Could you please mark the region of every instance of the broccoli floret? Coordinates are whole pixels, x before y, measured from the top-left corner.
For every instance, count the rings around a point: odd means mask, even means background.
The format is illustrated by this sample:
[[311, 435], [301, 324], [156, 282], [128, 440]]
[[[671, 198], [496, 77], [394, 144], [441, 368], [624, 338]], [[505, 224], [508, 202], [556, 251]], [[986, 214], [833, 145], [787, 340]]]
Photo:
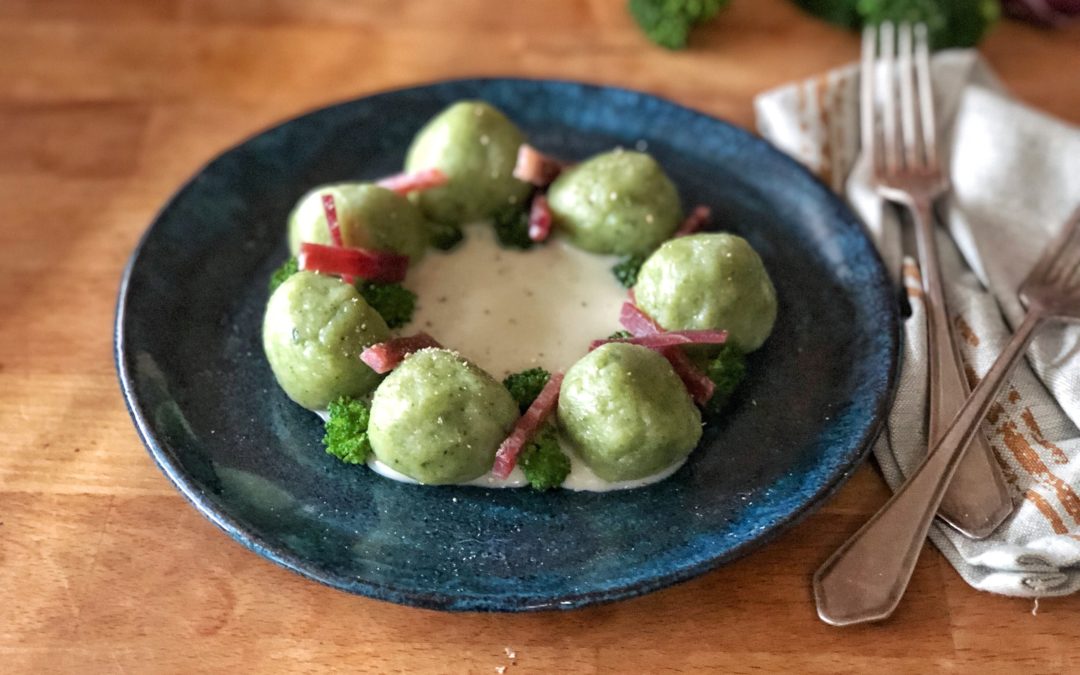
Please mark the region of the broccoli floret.
[[464, 235], [460, 228], [450, 225], [432, 222], [428, 222], [427, 227], [430, 244], [437, 249], [445, 251], [450, 250], [456, 246], [464, 239]]
[[382, 284], [361, 280], [356, 283], [357, 289], [371, 307], [380, 314], [390, 329], [400, 328], [410, 322], [414, 312], [417, 295], [398, 283]]
[[272, 273], [268, 284], [269, 290], [271, 294], [286, 280], [291, 276], [299, 271], [298, 262], [297, 257], [291, 257]]
[[364, 464], [372, 452], [367, 432], [370, 415], [370, 407], [359, 400], [342, 397], [329, 404], [329, 417], [324, 426], [325, 434], [322, 440], [327, 453], [336, 457], [345, 463], [356, 464]]
[[518, 463], [530, 484], [534, 489], [542, 491], [560, 486], [569, 474], [571, 466], [569, 459], [562, 451], [552, 425], [548, 424], [522, 451], [518, 459]]
[[926, 24], [929, 34], [935, 41], [948, 30], [949, 16], [948, 8], [938, 0], [856, 0], [855, 6], [857, 13], [864, 24], [876, 25], [886, 21], [897, 23], [904, 22], [922, 22]]
[[617, 330], [608, 336], [607, 340], [618, 340], [625, 339], [633, 337], [632, 333], [626, 330]]
[[864, 24], [875, 25], [886, 21], [899, 22], [924, 22], [927, 26], [931, 47], [937, 49], [953, 47], [970, 47], [976, 45], [1000, 16], [1000, 3], [996, 0], [856, 0], [856, 10]]
[[534, 244], [528, 233], [529, 214], [526, 210], [519, 208], [503, 210], [493, 218], [495, 231], [499, 242], [503, 247], [529, 250]]
[[517, 403], [523, 414], [537, 397], [550, 378], [550, 373], [542, 368], [533, 368], [521, 372], [508, 375], [503, 381], [503, 385], [507, 388]]
[[629, 12], [651, 41], [668, 49], [676, 50], [685, 48], [691, 28], [712, 19], [730, 0], [629, 0], [628, 5]]
[[633, 287], [636, 283], [638, 274], [641, 267], [645, 261], [645, 256], [635, 255], [624, 258], [612, 267], [612, 272], [621, 285], [627, 288]]
[[715, 391], [712, 397], [705, 406], [706, 415], [716, 415], [725, 407], [734, 392], [745, 378], [747, 370], [745, 355], [736, 347], [730, 344], [725, 344], [720, 349], [719, 353], [709, 361], [705, 369], [706, 375], [715, 383]]
[[859, 28], [865, 25], [876, 25], [886, 21], [899, 22], [921, 22], [927, 25], [931, 46], [936, 49], [952, 47], [968, 47], [976, 45], [1000, 16], [1000, 5], [998, 0], [794, 0], [804, 9], [832, 23], [851, 28]]

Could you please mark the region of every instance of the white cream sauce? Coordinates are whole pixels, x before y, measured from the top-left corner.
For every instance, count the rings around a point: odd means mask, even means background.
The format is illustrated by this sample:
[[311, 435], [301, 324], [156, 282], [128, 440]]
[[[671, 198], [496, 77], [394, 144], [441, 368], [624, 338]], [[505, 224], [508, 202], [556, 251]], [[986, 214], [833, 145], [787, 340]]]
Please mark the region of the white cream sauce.
[[431, 251], [410, 273], [406, 285], [419, 296], [414, 320], [401, 331], [403, 335], [423, 330], [500, 379], [508, 374], [536, 366], [562, 372], [584, 355], [593, 339], [602, 338], [619, 329], [619, 310], [628, 295], [610, 272], [617, 259], [588, 253], [557, 239], [527, 251], [500, 248], [489, 223], [467, 226], [464, 241], [450, 252]]
[[[449, 252], [431, 251], [410, 273], [405, 285], [419, 296], [413, 321], [399, 331], [404, 335], [423, 331], [500, 379], [513, 372], [535, 367], [563, 372], [586, 353], [590, 342], [619, 330], [618, 314], [627, 294], [610, 272], [617, 258], [587, 253], [558, 239], [526, 251], [500, 247], [490, 224], [467, 225], [463, 242]], [[681, 467], [685, 459], [657, 473], [638, 480], [611, 482], [598, 477], [560, 438], [561, 447], [571, 461], [571, 470], [561, 487], [576, 491], [608, 491], [637, 488], [665, 479]], [[494, 488], [517, 488], [529, 484], [520, 468], [515, 468], [507, 479], [499, 479], [490, 473], [463, 484]], [[385, 478], [413, 484], [418, 482], [372, 457], [367, 466]], [[325, 421], [327, 412], [317, 411]]]

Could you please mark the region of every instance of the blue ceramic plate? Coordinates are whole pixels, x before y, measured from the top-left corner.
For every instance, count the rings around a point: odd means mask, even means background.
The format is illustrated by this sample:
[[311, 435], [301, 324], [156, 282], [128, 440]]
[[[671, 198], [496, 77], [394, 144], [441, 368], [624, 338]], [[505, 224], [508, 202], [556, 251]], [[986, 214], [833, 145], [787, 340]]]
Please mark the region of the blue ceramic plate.
[[[116, 322], [115, 353], [121, 385], [137, 429], [157, 464], [197, 509], [244, 546], [282, 565], [335, 588], [395, 602], [440, 609], [515, 611], [575, 607], [639, 595], [711, 570], [770, 540], [833, 492], [863, 459], [883, 420], [893, 390], [899, 331], [895, 297], [878, 255], [857, 219], [817, 179], [767, 143], [732, 125], [646, 94], [568, 82], [494, 79], [455, 81], [388, 92], [318, 110], [259, 134], [214, 159], [169, 201], [140, 242], [122, 279]], [[685, 205], [708, 204], [723, 227], [747, 238], [764, 259], [780, 297], [779, 321], [766, 346], [752, 356], [750, 380], [724, 423], [707, 429], [700, 447], [674, 477], [648, 488], [607, 494], [403, 485], [342, 464], [323, 452], [319, 419], [290, 402], [276, 385], [259, 345], [268, 274], [286, 257], [286, 216], [302, 193], [322, 183], [379, 177], [399, 170], [411, 136], [445, 105], [463, 98], [483, 98], [505, 111], [541, 149], [572, 159], [644, 141], [680, 187]]]

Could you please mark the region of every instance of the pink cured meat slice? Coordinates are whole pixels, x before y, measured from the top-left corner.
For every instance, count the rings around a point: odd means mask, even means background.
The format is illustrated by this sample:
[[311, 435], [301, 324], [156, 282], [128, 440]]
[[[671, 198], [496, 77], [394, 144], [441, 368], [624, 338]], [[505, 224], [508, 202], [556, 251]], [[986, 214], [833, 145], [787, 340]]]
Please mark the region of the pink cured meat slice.
[[503, 479], [507, 478], [517, 462], [517, 458], [521, 451], [535, 436], [538, 431], [556, 409], [563, 376], [563, 373], [554, 373], [550, 378], [535, 400], [518, 420], [510, 434], [503, 442], [497, 451], [492, 473], [497, 477]]
[[[672, 347], [661, 351], [682, 381], [696, 403], [703, 405], [711, 399], [715, 390], [715, 383], [697, 367], [679, 347]], [[622, 307], [620, 315], [620, 322], [632, 335], [639, 336], [655, 335], [665, 331], [661, 327], [632, 302], [625, 302]]]
[[672, 237], [680, 237], [689, 235], [695, 233], [710, 222], [711, 218], [711, 208], [699, 204], [681, 224]]
[[515, 167], [512, 175], [519, 180], [529, 183], [541, 188], [547, 187], [561, 172], [564, 164], [542, 153], [528, 144], [522, 144], [519, 148]]
[[409, 259], [403, 255], [365, 249], [330, 246], [306, 242], [301, 244], [298, 260], [298, 265], [301, 270], [312, 271], [332, 275], [339, 275], [347, 283], [351, 283], [354, 277], [385, 283], [395, 283], [403, 280], [408, 267]]
[[361, 354], [360, 359], [377, 373], [384, 374], [392, 370], [402, 363], [406, 357], [417, 351], [428, 348], [438, 348], [442, 347], [436, 340], [426, 333], [421, 332], [416, 335], [396, 338], [385, 342], [372, 345], [365, 349]]
[[445, 185], [449, 180], [443, 171], [437, 168], [432, 168], [410, 173], [403, 173], [392, 175], [377, 181], [377, 185], [403, 195], [416, 191], [426, 190]]

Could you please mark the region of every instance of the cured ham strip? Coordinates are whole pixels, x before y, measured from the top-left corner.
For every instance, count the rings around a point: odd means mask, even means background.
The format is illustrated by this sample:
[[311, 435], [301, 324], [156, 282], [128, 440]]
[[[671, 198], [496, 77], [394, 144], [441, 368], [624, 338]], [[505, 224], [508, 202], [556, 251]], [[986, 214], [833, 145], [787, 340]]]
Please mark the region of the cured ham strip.
[[[334, 196], [330, 194], [322, 194], [321, 200], [332, 244], [336, 247], [344, 247]], [[355, 280], [352, 276], [342, 274], [342, 280], [346, 283], [352, 284]]]
[[554, 373], [535, 400], [518, 420], [510, 434], [498, 448], [492, 472], [499, 479], [506, 479], [516, 465], [518, 455], [533, 438], [557, 407], [559, 393], [563, 377], [563, 373]]
[[443, 171], [437, 168], [432, 168], [410, 173], [396, 174], [379, 180], [376, 184], [402, 195], [412, 192], [426, 190], [445, 185], [450, 180]]
[[522, 144], [519, 148], [517, 159], [513, 174], [515, 178], [542, 188], [549, 186], [565, 167], [561, 162], [542, 153], [528, 144]]
[[650, 317], [641, 310], [632, 301], [623, 303], [620, 313], [620, 322], [626, 330], [636, 337], [659, 334], [666, 331]]
[[708, 206], [700, 205], [693, 209], [691, 213], [682, 223], [676, 231], [673, 236], [676, 237], [686, 236], [695, 233], [711, 222], [711, 210]]
[[301, 244], [298, 260], [299, 269], [340, 276], [349, 284], [356, 277], [383, 283], [396, 283], [404, 280], [409, 262], [408, 256], [358, 248], [350, 248], [330, 246], [306, 242]]
[[528, 219], [528, 235], [530, 239], [535, 242], [543, 242], [548, 238], [552, 230], [553, 216], [546, 196], [542, 194], [536, 194], [533, 199]]
[[[661, 354], [667, 359], [697, 404], [703, 405], [711, 399], [715, 391], [715, 383], [691, 361], [689, 357], [678, 346], [661, 350]], [[659, 334], [665, 332], [661, 327], [632, 302], [625, 302], [620, 313], [620, 322], [632, 335], [640, 337]]]
[[725, 343], [728, 335], [727, 331], [701, 330], [692, 330], [688, 331], [673, 331], [635, 337], [594, 340], [590, 346], [590, 351], [608, 343], [619, 342], [639, 345], [659, 351], [671, 347], [686, 346], [699, 344], [720, 345]]
[[417, 351], [428, 348], [438, 348], [442, 347], [436, 340], [426, 333], [421, 332], [416, 335], [396, 338], [369, 346], [360, 355], [361, 360], [379, 374], [384, 374], [392, 370], [402, 363], [409, 355]]

